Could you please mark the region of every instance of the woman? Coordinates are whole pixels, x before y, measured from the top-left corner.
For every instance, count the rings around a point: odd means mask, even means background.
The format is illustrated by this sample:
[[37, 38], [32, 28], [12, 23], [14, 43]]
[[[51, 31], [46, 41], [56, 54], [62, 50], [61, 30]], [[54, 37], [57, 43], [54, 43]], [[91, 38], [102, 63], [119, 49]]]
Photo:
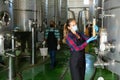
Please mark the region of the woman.
[[86, 68], [85, 63], [86, 65], [85, 58], [85, 52], [84, 50], [88, 43], [96, 39], [98, 37], [92, 37], [88, 39], [86, 36], [79, 32], [78, 31], [77, 25], [75, 19], [68, 19], [66, 23], [66, 28], [67, 32], [65, 33], [67, 33], [66, 38], [66, 42], [70, 48], [71, 55], [70, 60], [70, 69], [72, 80], [84, 80], [85, 74], [85, 66]]

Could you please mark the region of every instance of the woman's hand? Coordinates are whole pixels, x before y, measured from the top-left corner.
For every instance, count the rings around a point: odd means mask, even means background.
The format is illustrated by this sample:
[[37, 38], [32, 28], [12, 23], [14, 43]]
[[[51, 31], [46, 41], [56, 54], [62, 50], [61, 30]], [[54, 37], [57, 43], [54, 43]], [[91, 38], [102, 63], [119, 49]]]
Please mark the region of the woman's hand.
[[99, 29], [97, 25], [95, 25], [94, 28], [97, 33]]
[[88, 43], [92, 41], [97, 39], [97, 36], [93, 37], [92, 37], [87, 40], [87, 44]]

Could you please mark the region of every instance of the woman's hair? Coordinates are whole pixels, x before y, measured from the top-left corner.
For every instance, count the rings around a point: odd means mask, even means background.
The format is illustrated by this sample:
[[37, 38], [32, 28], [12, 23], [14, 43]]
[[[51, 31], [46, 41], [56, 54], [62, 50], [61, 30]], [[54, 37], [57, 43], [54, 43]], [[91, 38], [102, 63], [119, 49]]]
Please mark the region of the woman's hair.
[[73, 18], [69, 18], [71, 19], [68, 19], [64, 25], [64, 28], [63, 33], [64, 37], [71, 31], [67, 28], [69, 27], [71, 22], [76, 20]]
[[68, 19], [64, 25], [63, 34], [63, 38], [62, 42], [65, 43], [66, 43], [66, 38], [67, 34], [71, 31], [67, 28], [69, 27], [71, 22], [76, 20], [73, 18], [69, 18], [71, 19]]
[[75, 19], [73, 18], [69, 18], [66, 23], [67, 28], [69, 26], [71, 25], [69, 24], [73, 21], [75, 21]]
[[71, 31], [67, 28], [69, 27], [71, 22], [76, 20], [73, 18], [69, 18], [66, 22], [64, 26], [64, 32], [65, 30], [67, 34], [69, 32]]

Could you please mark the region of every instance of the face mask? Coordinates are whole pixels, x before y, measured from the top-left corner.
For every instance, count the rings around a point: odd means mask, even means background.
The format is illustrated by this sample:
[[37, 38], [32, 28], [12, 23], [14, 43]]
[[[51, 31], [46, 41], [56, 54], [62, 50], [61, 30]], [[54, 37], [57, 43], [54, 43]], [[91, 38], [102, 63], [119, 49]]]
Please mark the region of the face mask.
[[77, 31], [78, 30], [77, 25], [76, 25], [71, 28], [75, 31]]

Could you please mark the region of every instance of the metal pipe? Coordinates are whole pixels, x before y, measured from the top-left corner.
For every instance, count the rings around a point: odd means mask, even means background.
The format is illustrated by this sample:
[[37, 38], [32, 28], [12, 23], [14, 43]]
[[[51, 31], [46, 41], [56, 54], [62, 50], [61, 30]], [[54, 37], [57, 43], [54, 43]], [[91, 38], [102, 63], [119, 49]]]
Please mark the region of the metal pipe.
[[54, 1], [54, 20], [56, 24], [57, 22], [57, 2], [59, 1], [55, 0]]
[[74, 11], [70, 10], [70, 8], [68, 8], [68, 11], [72, 13], [73, 18], [75, 19], [75, 15]]
[[8, 76], [9, 80], [14, 80], [13, 77], [13, 59], [11, 58], [15, 57], [15, 55], [7, 53], [6, 54], [9, 58], [9, 66], [8, 69], [9, 69], [8, 73], [9, 71]]
[[12, 63], [12, 58], [13, 57], [9, 56], [9, 80], [13, 80], [12, 76], [13, 76]]
[[104, 13], [104, 0], [102, 0], [102, 23], [101, 27], [103, 28], [104, 24], [104, 20], [103, 22], [104, 19], [104, 15], [103, 17]]
[[12, 35], [12, 51], [14, 54], [15, 47], [14, 40], [15, 42], [14, 38], [15, 40], [14, 35]]
[[115, 17], [115, 15], [113, 14], [105, 14], [104, 17]]
[[96, 24], [96, 20], [97, 19], [93, 18], [93, 24], [92, 29], [93, 27], [92, 36], [94, 36], [95, 38], [96, 34], [94, 27]]
[[34, 60], [34, 55], [35, 57], [34, 53], [35, 55], [34, 50], [34, 27], [32, 27], [32, 62], [33, 66], [35, 62]]
[[[48, 0], [45, 0], [45, 2], [44, 5], [43, 5], [45, 8], [44, 8], [45, 9], [44, 15], [45, 15], [45, 17], [44, 20], [46, 20], [48, 24]], [[47, 24], [47, 25], [49, 25]]]
[[103, 62], [100, 63], [95, 63], [94, 65], [95, 67], [100, 66], [108, 66], [110, 64], [106, 62], [101, 63]]
[[61, 18], [61, 10], [62, 4], [62, 0], [59, 0], [59, 11], [58, 15], [59, 13], [59, 18]]
[[[36, 14], [37, 17], [37, 24], [38, 22], [37, 27], [40, 28], [41, 28], [41, 6], [40, 7], [36, 7], [37, 13], [36, 11], [37, 15]], [[36, 2], [36, 6], [37, 6], [41, 5], [42, 0], [41, 2], [41, 0], [37, 0]]]
[[120, 6], [116, 6], [118, 7], [114, 7], [106, 9], [104, 10], [107, 11], [115, 9], [119, 9], [120, 7]]
[[[7, 56], [8, 54], [9, 60], [9, 68], [8, 66], [9, 72], [9, 80], [14, 80], [13, 77], [13, 61], [12, 57], [16, 57], [14, 55], [6, 53]], [[14, 35], [12, 35], [12, 53], [14, 53], [14, 48], [15, 50], [14, 43]]]
[[[12, 57], [16, 57], [14, 55], [10, 54], [5, 53], [7, 54], [5, 55], [8, 55], [9, 59], [9, 80], [13, 80], [13, 68], [12, 63], [13, 65], [13, 61]], [[12, 52], [13, 54], [15, 50], [14, 39], [14, 35], [12, 35]]]
[[35, 51], [34, 46], [35, 48], [34, 40], [35, 36], [34, 38], [34, 27], [32, 26], [31, 25], [32, 29], [32, 65], [34, 65], [35, 61], [34, 56], [35, 58], [35, 52], [34, 54]]
[[2, 55], [3, 57], [4, 53], [4, 39], [3, 35], [0, 35], [0, 55]]
[[79, 8], [81, 9], [82, 8], [90, 8], [87, 6], [83, 6], [85, 7], [82, 6], [80, 7], [70, 7], [68, 8], [72, 9], [76, 8], [74, 9]]

